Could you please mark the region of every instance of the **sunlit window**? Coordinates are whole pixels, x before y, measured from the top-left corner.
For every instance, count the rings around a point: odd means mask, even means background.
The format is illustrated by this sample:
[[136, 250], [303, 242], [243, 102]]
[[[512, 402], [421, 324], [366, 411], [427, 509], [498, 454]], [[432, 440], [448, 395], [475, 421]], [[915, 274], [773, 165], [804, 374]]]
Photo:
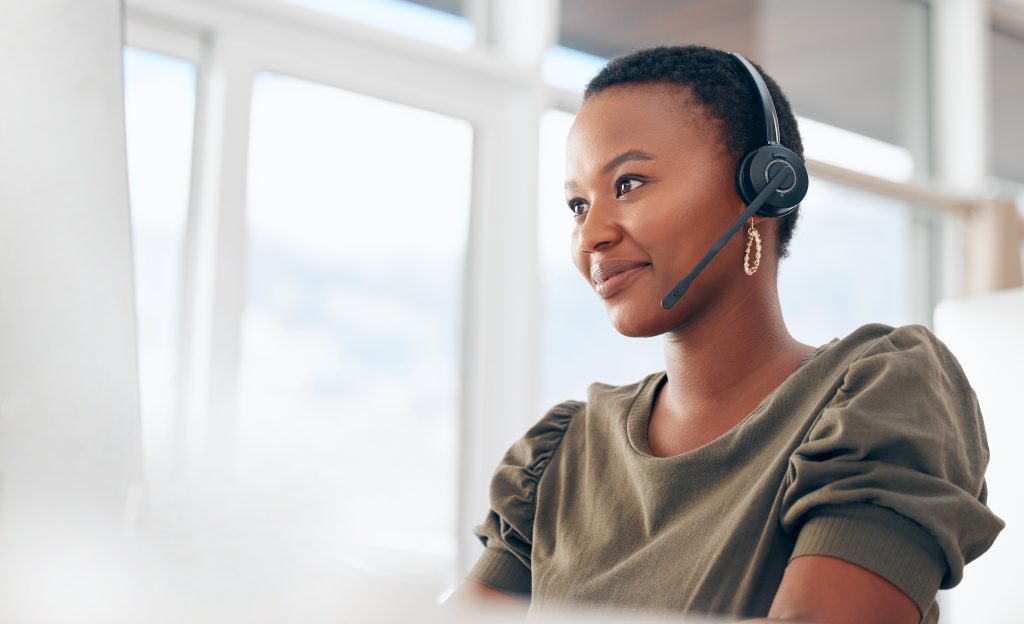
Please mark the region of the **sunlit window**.
[[189, 62], [139, 49], [127, 48], [124, 53], [125, 101], [128, 166], [130, 190], [142, 413], [142, 428], [147, 471], [150, 476], [164, 475], [171, 468], [175, 393], [186, 223], [187, 218], [197, 69]]
[[1022, 103], [1024, 103], [1024, 40], [1023, 33], [1013, 33], [997, 28], [992, 31], [992, 97], [993, 101], [992, 120], [994, 151], [994, 171], [997, 176], [1024, 184], [1024, 148], [1024, 121], [1021, 116]]
[[462, 50], [471, 49], [475, 40], [475, 29], [472, 21], [462, 15], [460, 0], [283, 0], [290, 3], [398, 34], [426, 41], [442, 46]]
[[914, 209], [898, 201], [828, 182], [819, 178], [812, 178], [807, 195], [800, 207], [800, 217], [790, 245], [790, 256], [780, 262], [778, 282], [780, 299], [785, 319], [793, 336], [803, 342], [817, 346], [837, 337], [842, 338], [863, 324], [877, 322], [897, 326], [915, 322], [915, 280], [926, 281], [931, 276], [915, 275], [912, 261]]
[[472, 129], [468, 122], [272, 73], [256, 79], [253, 101], [248, 190], [248, 295], [243, 322], [237, 454], [239, 475], [246, 487], [266, 495], [268, 521], [296, 529], [294, 537], [374, 569], [398, 568], [401, 574], [419, 573], [432, 578], [448, 573], [454, 561], [461, 299], [469, 217]]

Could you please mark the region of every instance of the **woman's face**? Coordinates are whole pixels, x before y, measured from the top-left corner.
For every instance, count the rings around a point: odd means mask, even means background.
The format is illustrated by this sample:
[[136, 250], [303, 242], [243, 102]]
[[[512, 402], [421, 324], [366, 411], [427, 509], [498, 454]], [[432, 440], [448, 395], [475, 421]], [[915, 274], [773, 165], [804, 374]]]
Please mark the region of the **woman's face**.
[[567, 141], [566, 198], [576, 221], [572, 239], [572, 258], [577, 268], [602, 299], [615, 329], [626, 336], [655, 336], [679, 327], [724, 301], [743, 284], [743, 237], [735, 235], [670, 311], [661, 309], [660, 302], [676, 283], [687, 274], [744, 207], [734, 187], [735, 163], [720, 143], [718, 127], [690, 97], [685, 89], [668, 84], [612, 86], [588, 99], [575, 120]]

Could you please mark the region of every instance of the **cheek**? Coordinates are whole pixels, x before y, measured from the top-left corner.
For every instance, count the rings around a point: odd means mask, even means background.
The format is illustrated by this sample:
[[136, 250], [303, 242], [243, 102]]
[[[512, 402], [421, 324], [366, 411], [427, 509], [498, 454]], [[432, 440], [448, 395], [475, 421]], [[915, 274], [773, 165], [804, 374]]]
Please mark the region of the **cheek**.
[[700, 214], [688, 205], [675, 203], [671, 205], [664, 205], [647, 213], [644, 219], [638, 219], [634, 225], [637, 238], [644, 241], [656, 265], [671, 265], [673, 259], [678, 259], [693, 242], [701, 225]]
[[580, 251], [577, 242], [577, 232], [575, 228], [569, 240], [569, 251], [570, 257], [574, 265], [589, 284], [590, 280], [589, 274], [590, 270], [588, 259], [585, 254]]
[[653, 219], [637, 224], [637, 237], [643, 240], [653, 263], [659, 286], [668, 290], [673, 284], [691, 271], [702, 256], [707, 253], [726, 227], [726, 215], [724, 207], [710, 204], [689, 204], [658, 212], [658, 219]]

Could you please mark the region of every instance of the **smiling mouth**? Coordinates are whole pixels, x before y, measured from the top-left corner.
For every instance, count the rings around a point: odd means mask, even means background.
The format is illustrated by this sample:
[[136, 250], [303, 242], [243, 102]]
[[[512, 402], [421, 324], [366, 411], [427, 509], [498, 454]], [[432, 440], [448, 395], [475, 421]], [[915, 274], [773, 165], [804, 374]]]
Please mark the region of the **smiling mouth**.
[[594, 288], [598, 295], [603, 299], [607, 299], [619, 293], [627, 287], [641, 274], [651, 266], [648, 264], [641, 264], [611, 275], [602, 279], [596, 280]]

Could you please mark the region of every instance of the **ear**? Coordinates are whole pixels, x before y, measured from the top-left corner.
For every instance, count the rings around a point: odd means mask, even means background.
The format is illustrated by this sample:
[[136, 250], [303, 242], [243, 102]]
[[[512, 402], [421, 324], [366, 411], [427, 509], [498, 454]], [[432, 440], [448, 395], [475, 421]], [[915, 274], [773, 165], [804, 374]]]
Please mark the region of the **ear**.
[[761, 236], [762, 242], [762, 248], [763, 264], [769, 267], [776, 268], [781, 259], [778, 251], [779, 230], [782, 220], [781, 218], [761, 217], [755, 218], [755, 226]]

